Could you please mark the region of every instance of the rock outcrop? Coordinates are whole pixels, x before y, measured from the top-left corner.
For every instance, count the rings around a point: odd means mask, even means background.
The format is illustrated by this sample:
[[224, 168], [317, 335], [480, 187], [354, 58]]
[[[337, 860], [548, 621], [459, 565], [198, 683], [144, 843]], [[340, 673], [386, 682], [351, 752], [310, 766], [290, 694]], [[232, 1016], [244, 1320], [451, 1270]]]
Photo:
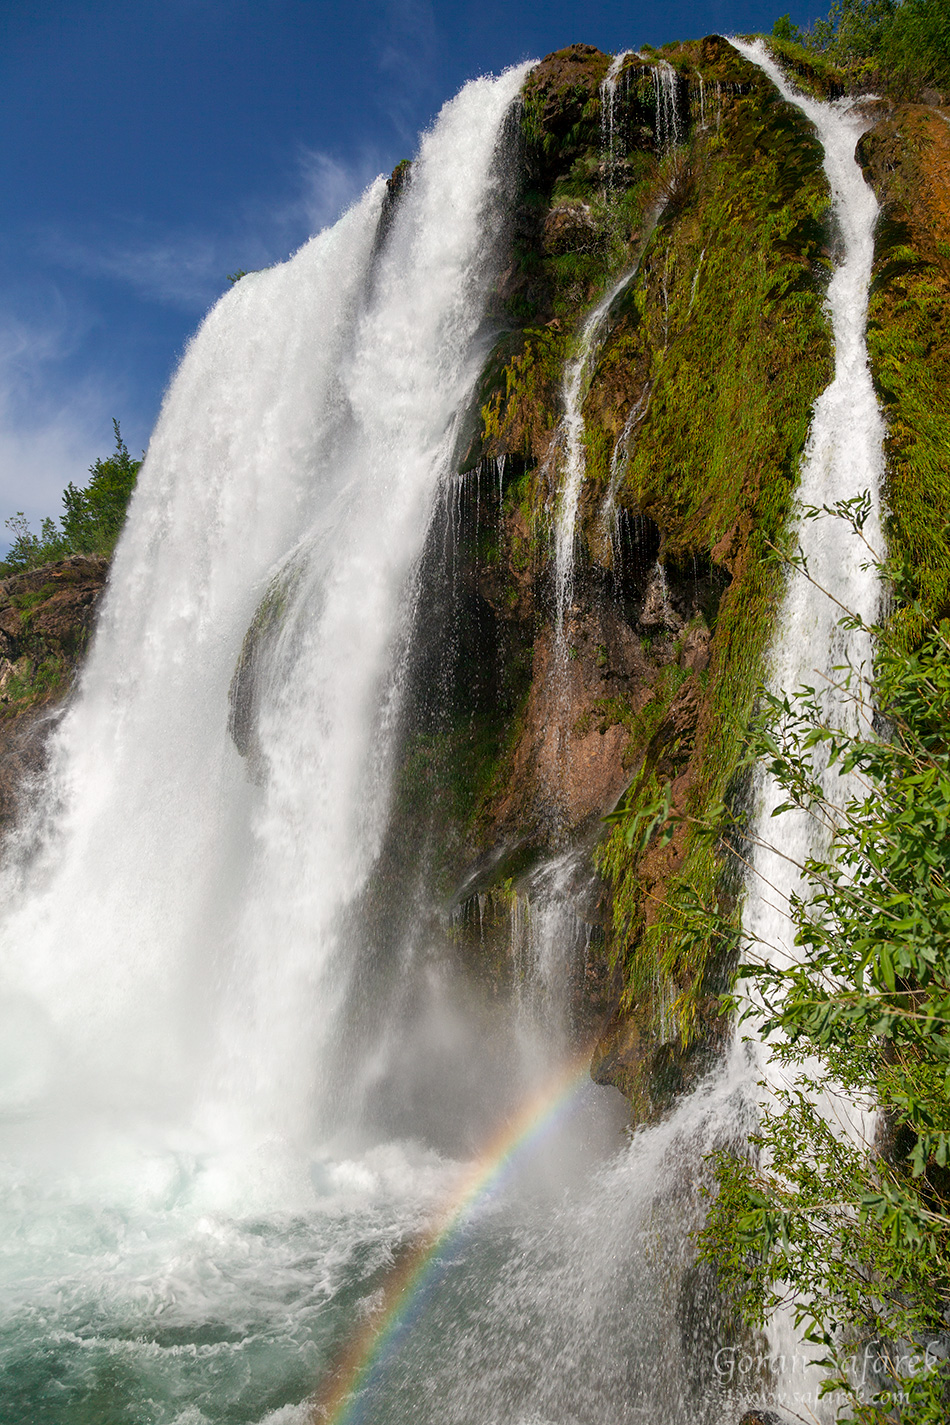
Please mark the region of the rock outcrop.
[[[660, 1108], [708, 1062], [722, 1038], [718, 996], [730, 967], [717, 944], [684, 946], [678, 904], [698, 892], [729, 914], [736, 873], [688, 830], [689, 820], [740, 789], [732, 783], [781, 580], [768, 548], [781, 537], [814, 400], [829, 378], [832, 357], [822, 292], [830, 269], [829, 197], [819, 145], [799, 112], [784, 104], [765, 76], [722, 40], [712, 37], [647, 59], [631, 54], [619, 71], [609, 126], [605, 122], [607, 57], [583, 45], [547, 57], [524, 86], [522, 198], [513, 219], [512, 255], [499, 289], [507, 326], [486, 366], [450, 520], [455, 589], [422, 593], [425, 608], [453, 607], [441, 641], [476, 678], [455, 677], [448, 716], [428, 724], [410, 709], [403, 815], [425, 823], [451, 913], [474, 925], [466, 898], [480, 897], [478, 952], [500, 963], [496, 937], [486, 950], [485, 905], [509, 905], [539, 863], [573, 842], [586, 844], [600, 872], [600, 891], [588, 897], [590, 1015], [578, 1011], [578, 1024], [601, 1026], [594, 1076], [622, 1087], [644, 1117]], [[577, 520], [572, 602], [558, 646], [555, 623], [553, 522], [563, 476], [563, 375], [591, 306], [628, 272], [593, 347], [582, 384], [585, 468]], [[602, 821], [621, 801], [634, 818], [665, 783], [682, 822], [669, 842], [640, 848]]]
[[25, 787], [42, 768], [46, 741], [86, 649], [93, 625], [97, 603], [105, 586], [110, 562], [100, 556], [75, 556], [0, 580], [0, 832], [7, 827], [15, 815]]

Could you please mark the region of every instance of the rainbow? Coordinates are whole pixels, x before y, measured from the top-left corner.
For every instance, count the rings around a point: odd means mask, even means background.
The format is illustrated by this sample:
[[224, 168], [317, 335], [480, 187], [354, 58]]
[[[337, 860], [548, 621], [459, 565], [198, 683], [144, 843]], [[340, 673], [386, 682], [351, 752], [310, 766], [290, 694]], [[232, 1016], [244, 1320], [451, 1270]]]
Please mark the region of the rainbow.
[[501, 1188], [519, 1162], [569, 1113], [576, 1095], [589, 1078], [590, 1049], [563, 1066], [556, 1076], [529, 1098], [489, 1144], [462, 1179], [426, 1233], [401, 1256], [384, 1285], [382, 1302], [337, 1360], [313, 1402], [312, 1425], [357, 1425], [363, 1418], [362, 1392], [378, 1377], [397, 1344], [421, 1312], [435, 1279], [439, 1255], [465, 1227], [472, 1209]]

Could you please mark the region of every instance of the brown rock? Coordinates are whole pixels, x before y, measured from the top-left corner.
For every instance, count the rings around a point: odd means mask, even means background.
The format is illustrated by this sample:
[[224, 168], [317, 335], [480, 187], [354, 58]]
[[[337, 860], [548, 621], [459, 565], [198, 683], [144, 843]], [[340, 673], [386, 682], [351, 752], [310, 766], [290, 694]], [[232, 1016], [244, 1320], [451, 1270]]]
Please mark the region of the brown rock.
[[0, 834], [5, 833], [15, 819], [32, 780], [41, 773], [45, 763], [48, 738], [58, 718], [59, 709], [48, 704], [27, 708], [16, 717], [0, 718]]
[[100, 556], [73, 556], [64, 560], [0, 580], [0, 654], [14, 662], [25, 653], [44, 657], [52, 654], [75, 658], [86, 644], [96, 604], [105, 584], [110, 561]]
[[536, 104], [540, 109], [540, 123], [547, 132], [561, 137], [578, 122], [588, 101], [596, 94], [609, 66], [609, 57], [592, 45], [576, 44], [546, 56], [530, 73], [524, 87], [526, 102]]
[[110, 561], [100, 556], [76, 556], [0, 580], [0, 831], [8, 829], [31, 783], [44, 765], [47, 741], [91, 632], [96, 606], [106, 582]]
[[559, 204], [552, 208], [545, 219], [543, 231], [543, 244], [546, 251], [553, 255], [582, 251], [594, 251], [604, 245], [605, 235], [599, 233], [588, 204], [577, 202]]
[[673, 631], [681, 627], [682, 622], [670, 602], [665, 573], [658, 562], [648, 583], [638, 623], [647, 630], [661, 628]]
[[746, 547], [752, 527], [752, 522], [749, 514], [745, 513], [738, 522], [727, 531], [711, 550], [711, 560], [726, 569], [731, 575], [736, 573], [737, 563]]
[[646, 661], [638, 638], [611, 605], [574, 613], [567, 628], [568, 657], [559, 662], [553, 631], [546, 627], [535, 642], [531, 688], [520, 734], [506, 781], [507, 792], [494, 811], [493, 836], [500, 839], [514, 832], [556, 840], [612, 808], [629, 782], [630, 772], [625, 759], [631, 733], [615, 710], [619, 693], [632, 691], [643, 702], [655, 670]]
[[860, 141], [857, 152], [867, 177], [887, 210], [887, 217], [908, 223], [915, 245], [928, 259], [937, 263], [946, 262], [938, 245], [950, 242], [950, 126], [938, 113], [924, 105], [902, 104], [888, 111]]
[[681, 658], [682, 664], [693, 672], [701, 672], [708, 666], [710, 657], [711, 633], [705, 625], [701, 625], [689, 631], [684, 641]]

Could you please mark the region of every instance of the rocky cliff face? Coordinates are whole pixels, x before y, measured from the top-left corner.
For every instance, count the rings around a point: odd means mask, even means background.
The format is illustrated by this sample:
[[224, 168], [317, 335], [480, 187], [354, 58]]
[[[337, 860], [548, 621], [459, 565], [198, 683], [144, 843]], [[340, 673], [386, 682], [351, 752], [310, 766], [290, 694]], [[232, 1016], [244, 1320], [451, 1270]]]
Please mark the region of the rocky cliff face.
[[912, 647], [929, 622], [950, 616], [950, 287], [950, 122], [945, 111], [921, 105], [883, 103], [878, 112], [878, 121], [859, 143], [858, 156], [883, 208], [876, 236], [875, 264], [868, 316], [868, 345], [877, 392], [887, 421], [887, 474], [888, 536], [903, 601], [893, 620]]
[[[685, 950], [683, 928], [697, 905], [732, 911], [742, 875], [689, 827], [722, 800], [741, 810], [746, 788], [738, 765], [782, 583], [780, 553], [813, 402], [831, 376], [831, 348], [823, 297], [836, 244], [820, 148], [806, 120], [724, 41], [714, 38], [624, 60], [606, 87], [609, 57], [579, 45], [543, 60], [524, 87], [521, 195], [499, 301], [505, 328], [485, 369], [474, 428], [432, 550], [451, 548], [451, 582], [442, 556], [429, 558], [416, 658], [428, 697], [408, 712], [400, 818], [428, 853], [462, 945], [504, 977], [513, 918], [525, 913], [533, 867], [573, 843], [600, 872], [584, 899], [589, 926], [574, 999], [579, 1038], [594, 1033], [593, 1076], [621, 1087], [642, 1117], [659, 1109], [709, 1063], [724, 1034], [718, 999], [732, 967], [719, 944]], [[897, 614], [912, 641], [927, 621], [946, 612], [946, 525], [949, 509], [946, 355], [946, 122], [931, 110], [877, 104], [861, 152], [885, 204], [871, 312], [871, 354], [890, 429], [890, 549], [910, 570], [916, 601]], [[565, 469], [565, 374], [593, 305], [627, 272], [591, 352], [582, 388], [584, 474], [578, 511], [573, 592], [563, 625], [568, 659], [557, 660], [554, 526]], [[622, 800], [632, 820], [664, 784], [682, 821], [670, 842], [640, 845], [601, 819]], [[824, 66], [798, 74], [804, 85], [830, 96], [837, 80]]]
[[93, 556], [77, 556], [0, 580], [0, 834], [11, 823], [31, 777], [41, 770], [46, 739], [88, 644], [96, 607], [107, 578], [108, 560]]
[[[668, 781], [675, 810], [698, 816], [723, 796], [742, 797], [734, 775], [781, 577], [769, 551], [781, 538], [813, 401], [830, 376], [831, 356], [823, 299], [833, 241], [820, 149], [804, 120], [726, 42], [713, 38], [646, 57], [629, 55], [605, 87], [609, 58], [583, 45], [549, 56], [525, 85], [521, 195], [501, 297], [508, 324], [484, 372], [478, 425], [453, 492], [456, 579], [464, 586], [468, 619], [488, 632], [478, 649], [459, 644], [456, 657], [495, 689], [495, 697], [454, 695], [452, 716], [428, 740], [426, 803], [432, 818], [433, 785], [458, 774], [461, 746], [480, 748], [465, 787], [439, 825], [446, 895], [464, 911], [466, 896], [493, 905], [525, 884], [530, 868], [572, 842], [583, 843], [601, 875], [588, 904], [591, 928], [577, 1018], [585, 1034], [599, 1028], [593, 1074], [622, 1088], [646, 1115], [706, 1064], [721, 1035], [716, 998], [729, 970], [713, 944], [702, 962], [679, 951], [680, 903], [695, 892], [729, 905], [736, 873], [682, 828], [668, 845], [634, 852], [621, 827], [608, 834], [602, 819], [624, 796], [632, 814]], [[572, 594], [563, 622], [567, 657], [558, 664], [554, 578], [554, 524], [565, 467], [565, 375], [591, 308], [613, 284], [620, 288], [592, 345], [581, 388], [583, 463]], [[417, 756], [427, 737], [416, 717], [411, 742]], [[497, 726], [503, 687], [512, 713]]]

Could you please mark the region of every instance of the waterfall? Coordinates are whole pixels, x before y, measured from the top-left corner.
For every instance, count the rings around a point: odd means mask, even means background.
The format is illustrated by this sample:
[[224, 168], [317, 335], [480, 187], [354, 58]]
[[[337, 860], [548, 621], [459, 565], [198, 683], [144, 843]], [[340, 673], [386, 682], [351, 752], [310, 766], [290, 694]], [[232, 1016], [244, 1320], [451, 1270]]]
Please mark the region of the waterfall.
[[601, 116], [601, 151], [604, 157], [605, 175], [605, 188], [609, 190], [612, 186], [615, 160], [614, 152], [616, 123], [616, 104], [618, 81], [623, 64], [632, 51], [624, 50], [615, 55], [612, 59], [606, 75], [600, 86]]
[[562, 383], [563, 418], [554, 439], [553, 452], [562, 454], [563, 474], [555, 514], [555, 587], [556, 609], [555, 631], [560, 657], [566, 656], [566, 624], [573, 595], [577, 513], [586, 467], [583, 439], [584, 425], [582, 409], [591, 367], [606, 320], [615, 301], [636, 275], [639, 260], [613, 284], [588, 315], [581, 328], [575, 353], [566, 363]]
[[[577, 517], [586, 469], [583, 406], [588, 384], [608, 317], [615, 301], [637, 275], [645, 252], [664, 210], [667, 199], [662, 196], [645, 215], [639, 246], [632, 264], [587, 316], [581, 328], [575, 353], [565, 365], [561, 388], [563, 415], [553, 440], [550, 460], [554, 465], [560, 455], [563, 471], [554, 517], [555, 590], [555, 636], [558, 661], [567, 657], [566, 626], [573, 594], [577, 531]], [[649, 399], [649, 391], [633, 407], [612, 456], [610, 484], [603, 511], [605, 518], [612, 514], [616, 492], [631, 435], [646, 409]]]
[[635, 441], [635, 433], [647, 416], [653, 386], [648, 382], [627, 415], [624, 425], [611, 453], [608, 487], [599, 516], [603, 530], [611, 541], [615, 569], [619, 567], [621, 548], [619, 516], [616, 495], [628, 467]]
[[682, 140], [678, 98], [678, 76], [674, 68], [665, 60], [652, 66], [656, 119], [655, 137], [657, 150], [661, 154], [678, 145]]
[[[555, 631], [558, 660], [562, 665], [567, 653], [565, 626], [573, 593], [577, 515], [585, 471], [583, 406], [592, 366], [609, 313], [616, 299], [636, 276], [644, 253], [667, 200], [662, 199], [646, 214], [639, 250], [631, 267], [618, 279], [588, 315], [581, 328], [575, 353], [565, 365], [561, 391], [563, 416], [555, 435], [550, 459], [555, 464], [560, 454], [563, 472], [555, 513]], [[682, 141], [678, 104], [678, 76], [668, 61], [652, 66], [656, 108], [656, 145], [660, 154]], [[613, 109], [617, 79], [626, 56], [635, 51], [625, 51], [615, 57], [601, 86], [602, 126], [605, 101], [609, 116], [606, 130], [602, 129], [602, 149], [606, 131], [609, 157], [612, 163], [614, 122]], [[625, 429], [618, 444], [622, 459], [637, 414], [630, 412], [630, 430]], [[613, 508], [615, 463], [618, 458], [616, 449], [611, 468], [611, 483], [605, 510]]]
[[[390, 760], [418, 562], [457, 440], [457, 428], [492, 339], [484, 313], [497, 273], [510, 185], [506, 122], [528, 66], [467, 85], [424, 138], [407, 187], [391, 210], [380, 179], [342, 220], [281, 266], [242, 278], [211, 311], [181, 360], [149, 447], [80, 689], [55, 735], [50, 772], [35, 813], [20, 830], [3, 887], [0, 1170], [7, 1255], [0, 1332], [8, 1420], [41, 1414], [47, 1397], [29, 1384], [39, 1319], [62, 1368], [64, 1399], [82, 1400], [130, 1331], [144, 1332], [142, 1350], [128, 1350], [132, 1419], [179, 1396], [189, 1364], [166, 1352], [157, 1314], [186, 1335], [202, 1321], [270, 1319], [272, 1351], [286, 1355], [312, 1315], [321, 1280], [335, 1281], [335, 1205], [351, 1185], [356, 1216], [383, 1191], [388, 1204], [367, 1232], [399, 1237], [448, 1169], [435, 1155], [407, 1147], [358, 1166], [322, 1156], [321, 1127], [333, 1114], [327, 1071], [361, 949], [347, 929], [380, 847], [388, 810]], [[319, 1210], [313, 1271], [301, 1265], [293, 1231], [248, 1232], [236, 1225], [250, 1214]], [[237, 1346], [218, 1341], [222, 1357], [259, 1349], [250, 1324]], [[305, 1351], [297, 1367], [299, 1401], [314, 1387]], [[214, 1393], [215, 1349], [209, 1347], [202, 1401]], [[269, 1366], [261, 1364], [255, 1389], [266, 1402]], [[226, 1413], [240, 1368], [215, 1407]], [[154, 1419], [186, 1419], [165, 1403]], [[244, 1277], [256, 1257], [260, 1280]]]
[[[347, 978], [348, 955], [337, 934], [340, 914], [359, 892], [379, 847], [387, 800], [387, 708], [412, 572], [453, 446], [455, 421], [484, 359], [483, 310], [493, 276], [505, 178], [494, 159], [500, 127], [523, 78], [524, 69], [466, 87], [424, 141], [409, 187], [380, 248], [375, 247], [383, 185], [377, 183], [354, 210], [285, 266], [243, 279], [213, 310], [183, 360], [151, 443], [82, 691], [58, 736], [50, 791], [52, 827], [4, 929], [5, 977], [23, 1004], [41, 1004], [50, 1078], [110, 1099], [119, 1074], [122, 1096], [178, 1099], [200, 1080], [203, 1111], [225, 1131], [246, 1132], [248, 1118], [304, 1133], [317, 1095], [315, 1040], [328, 1037]], [[228, 690], [247, 629], [271, 618], [270, 647], [255, 669], [257, 788], [227, 737]]]
[[[833, 381], [816, 402], [798, 493], [800, 504], [813, 508], [832, 507], [868, 490], [872, 509], [863, 533], [871, 548], [881, 550], [880, 501], [884, 427], [873, 389], [864, 334], [878, 205], [854, 156], [857, 141], [868, 125], [859, 101], [848, 99], [826, 104], [802, 95], [791, 86], [762, 43], [733, 42], [739, 51], [762, 69], [787, 101], [799, 107], [814, 125], [822, 143], [841, 251], [826, 297], [832, 321], [835, 362]], [[795, 530], [810, 578], [797, 568], [791, 571], [771, 654], [768, 683], [777, 694], [789, 694], [804, 686], [816, 687], [833, 722], [859, 732], [858, 686], [847, 697], [839, 692], [842, 666], [870, 670], [872, 648], [864, 631], [841, 629], [842, 608], [856, 613], [868, 625], [877, 616], [880, 594], [876, 572], [868, 566], [868, 548], [845, 521], [827, 514], [820, 518], [800, 520]], [[770, 779], [762, 778], [757, 788], [751, 833], [754, 848], [743, 930], [778, 963], [793, 963], [797, 955], [787, 909], [790, 896], [802, 890], [795, 867], [824, 849], [814, 820], [802, 812], [785, 812], [777, 822], [771, 814], [786, 797]], [[867, 1139], [870, 1125], [838, 1098], [822, 1105], [830, 1120], [859, 1141]], [[814, 1399], [814, 1375], [801, 1366], [780, 1383], [786, 1398]], [[759, 1045], [755, 1074], [779, 1089], [788, 1083], [785, 1073]], [[796, 1357], [794, 1335], [788, 1321], [776, 1323], [776, 1353]], [[822, 781], [831, 801], [841, 801], [847, 783], [826, 768]]]
[[527, 1050], [537, 1058], [536, 1040], [542, 1036], [550, 1042], [552, 1034], [560, 1044], [571, 1041], [571, 988], [578, 965], [584, 965], [591, 929], [578, 915], [578, 899], [589, 887], [578, 886], [586, 859], [583, 850], [574, 847], [542, 863], [522, 891], [511, 898], [509, 949], [515, 974], [517, 1014], [527, 1030]]

